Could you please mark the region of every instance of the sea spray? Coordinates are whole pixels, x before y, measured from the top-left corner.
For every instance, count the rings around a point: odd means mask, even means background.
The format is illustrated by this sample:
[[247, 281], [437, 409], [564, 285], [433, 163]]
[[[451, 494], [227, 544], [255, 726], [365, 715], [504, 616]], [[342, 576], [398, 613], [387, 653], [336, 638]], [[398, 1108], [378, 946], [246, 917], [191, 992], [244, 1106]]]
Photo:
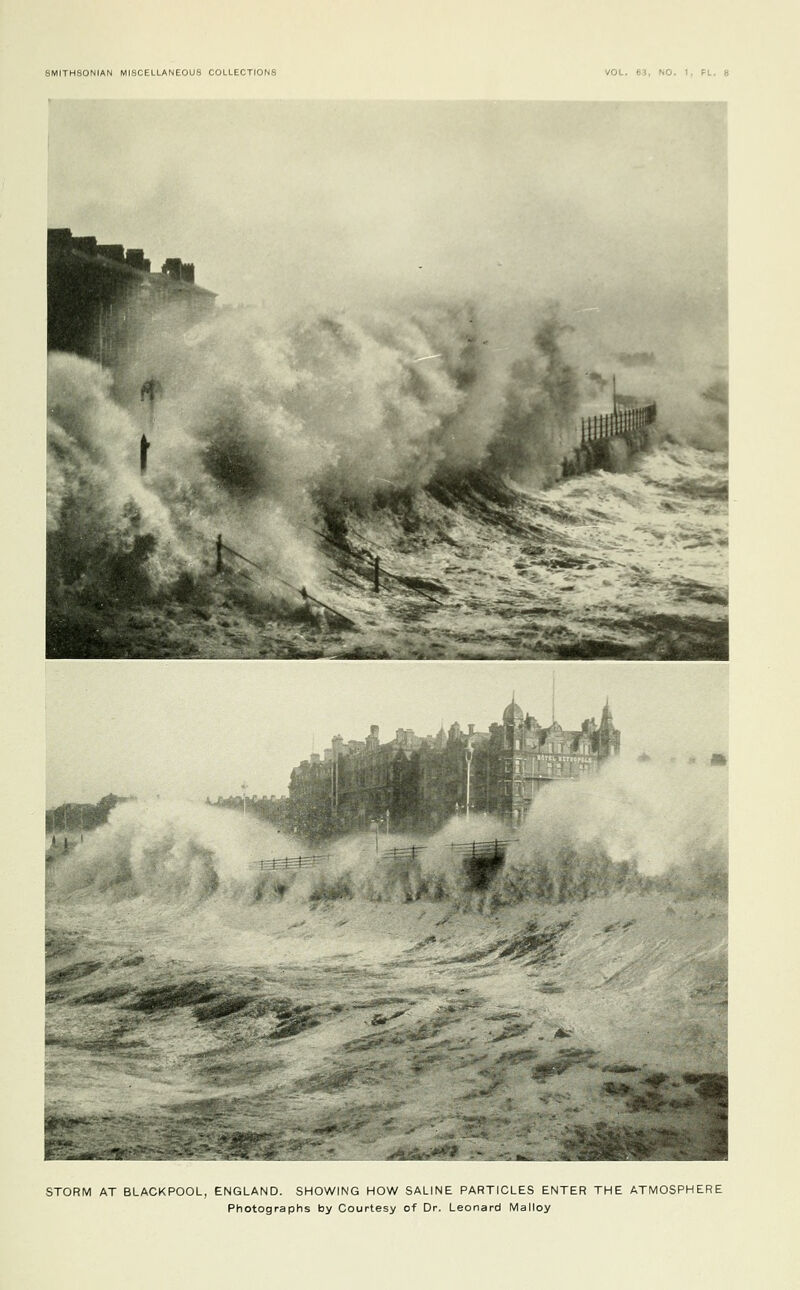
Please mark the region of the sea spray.
[[578, 406], [577, 377], [560, 349], [561, 326], [555, 306], [513, 346], [491, 344], [473, 305], [467, 303], [394, 313], [311, 317], [278, 328], [257, 314], [221, 314], [206, 325], [196, 343], [188, 344], [179, 328], [152, 328], [138, 351], [136, 373], [157, 371], [165, 395], [158, 403], [146, 484], [138, 476], [138, 451], [143, 412], [137, 384], [123, 368], [112, 396], [110, 374], [73, 355], [51, 354], [49, 372], [50, 449], [49, 470], [51, 582], [105, 587], [102, 543], [113, 557], [130, 555], [138, 538], [140, 564], [156, 592], [182, 572], [193, 574], [210, 563], [210, 543], [221, 528], [228, 543], [301, 584], [320, 568], [310, 529], [344, 506], [366, 507], [487, 466], [538, 484], [556, 479]]
[[182, 570], [196, 566], [196, 555], [181, 543], [170, 510], [154, 491], [144, 486], [134, 465], [135, 431], [126, 412], [111, 400], [111, 376], [89, 361], [72, 355], [52, 354], [49, 361], [47, 511], [48, 549], [48, 577], [51, 590], [65, 586], [92, 588], [96, 593], [111, 592], [118, 597], [140, 598], [148, 588], [171, 585]]
[[198, 904], [217, 894], [242, 903], [251, 903], [260, 895], [257, 875], [251, 866], [266, 850], [285, 843], [276, 829], [255, 820], [241, 819], [203, 804], [160, 801], [124, 802], [112, 811], [107, 824], [90, 834], [71, 856], [61, 858], [54, 865], [54, 886], [58, 896], [78, 896], [114, 901], [144, 896], [159, 904], [181, 903]]
[[[114, 808], [107, 824], [93, 832], [75, 852], [52, 862], [55, 899], [122, 901], [142, 896], [157, 904], [194, 906], [218, 899], [244, 905], [285, 900], [297, 905], [336, 899], [399, 903], [421, 899], [447, 900], [473, 905], [476, 892], [481, 903], [485, 892], [490, 905], [509, 904], [532, 898], [556, 901], [606, 895], [619, 888], [666, 881], [685, 890], [721, 894], [727, 867], [726, 774], [718, 768], [617, 763], [592, 778], [548, 786], [539, 793], [523, 827], [516, 834], [500, 820], [481, 815], [451, 820], [433, 836], [378, 834], [363, 833], [332, 840], [325, 850], [329, 857], [309, 868], [280, 867], [282, 858], [316, 850], [295, 835], [285, 835], [270, 825], [204, 804], [130, 801]], [[488, 864], [488, 870], [464, 864], [460, 848], [470, 842], [489, 843], [507, 842], [504, 865]]]
[[[303, 841], [234, 811], [186, 803], [126, 802], [77, 849], [48, 863], [45, 1154], [48, 1159], [214, 1160], [541, 1159], [702, 1159], [725, 1156], [726, 908], [718, 899], [688, 899], [662, 872], [646, 880], [662, 890], [616, 890], [566, 906], [530, 900], [537, 860], [566, 838], [577, 874], [602, 845], [611, 864], [682, 859], [688, 876], [693, 855], [722, 858], [725, 774], [704, 768], [658, 767], [650, 763], [591, 778], [584, 787], [605, 801], [577, 800], [569, 784], [543, 790], [500, 875], [486, 891], [470, 890], [449, 844], [507, 835], [500, 822], [478, 816], [449, 821], [407, 869], [381, 853], [407, 838], [364, 833], [333, 841], [331, 862], [278, 876], [250, 869], [252, 861], [306, 851]], [[515, 893], [499, 887], [513, 863], [523, 878]], [[441, 904], [431, 903], [434, 878], [441, 883]]]
[[721, 894], [727, 870], [727, 775], [722, 769], [692, 765], [660, 765], [649, 762], [626, 764], [618, 762], [604, 767], [599, 776], [548, 787], [538, 796], [497, 881], [493, 898], [505, 904], [532, 897], [558, 901], [590, 898], [632, 883], [637, 875], [647, 880], [669, 875], [687, 888]]
[[536, 330], [533, 347], [511, 365], [501, 420], [489, 450], [489, 465], [532, 487], [550, 483], [559, 477], [563, 460], [575, 444], [574, 428], [580, 405], [580, 385], [576, 369], [566, 360], [560, 343], [563, 333], [573, 330], [561, 322], [557, 306], [551, 303]]
[[[462, 302], [358, 314], [314, 315], [278, 323], [256, 310], [222, 311], [185, 335], [177, 325], [147, 334], [135, 365], [110, 374], [74, 355], [50, 354], [48, 464], [48, 652], [50, 656], [309, 656], [334, 648], [359, 657], [726, 657], [726, 454], [692, 446], [724, 442], [725, 384], [711, 365], [632, 368], [623, 376], [627, 391], [659, 399], [658, 451], [634, 456], [612, 445], [604, 472], [558, 481], [562, 459], [574, 443], [577, 412], [609, 409], [609, 390], [599, 390], [597, 362], [583, 339], [564, 325], [554, 307], [510, 321], [486, 306]], [[303, 587], [357, 623], [357, 633], [334, 615], [311, 623]], [[140, 399], [141, 377], [154, 375], [164, 387], [150, 431], [148, 404]], [[371, 591], [374, 554], [387, 572], [410, 576], [432, 599], [405, 583], [383, 579], [379, 598]], [[217, 533], [227, 546], [256, 562], [256, 569], [223, 549], [223, 578], [215, 579]], [[146, 477], [139, 474], [139, 437], [145, 428], [152, 443]], [[350, 549], [360, 563], [331, 546], [326, 537]]]

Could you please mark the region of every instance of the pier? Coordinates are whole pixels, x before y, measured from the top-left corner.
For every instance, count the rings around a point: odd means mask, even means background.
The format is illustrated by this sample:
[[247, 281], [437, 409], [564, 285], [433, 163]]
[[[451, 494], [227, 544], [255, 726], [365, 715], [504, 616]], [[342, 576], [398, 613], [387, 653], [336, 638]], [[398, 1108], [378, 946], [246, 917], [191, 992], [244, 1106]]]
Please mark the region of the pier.
[[581, 445], [599, 440], [623, 436], [627, 433], [641, 429], [654, 423], [657, 415], [657, 405], [654, 401], [642, 405], [618, 408], [611, 413], [581, 418], [580, 428], [581, 434]]
[[562, 461], [562, 476], [566, 477], [586, 473], [594, 469], [611, 468], [614, 464], [612, 442], [623, 440], [629, 452], [639, 452], [650, 446], [653, 426], [657, 417], [657, 405], [655, 401], [627, 406], [615, 406], [614, 412], [582, 417], [580, 421], [580, 442]]

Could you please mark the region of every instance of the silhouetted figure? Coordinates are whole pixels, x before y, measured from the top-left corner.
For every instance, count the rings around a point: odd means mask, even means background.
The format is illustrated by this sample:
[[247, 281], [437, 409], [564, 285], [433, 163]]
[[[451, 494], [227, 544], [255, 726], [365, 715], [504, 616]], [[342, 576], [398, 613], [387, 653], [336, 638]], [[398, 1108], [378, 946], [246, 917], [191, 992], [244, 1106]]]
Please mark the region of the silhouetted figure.
[[52, 836], [52, 844], [51, 844], [53, 849], [56, 847], [57, 843], [56, 835], [54, 833]]
[[65, 835], [64, 840], [64, 851], [67, 852], [68, 850], [68, 839]]
[[147, 470], [147, 457], [148, 451], [151, 445], [147, 439], [145, 434], [142, 434], [140, 442], [140, 471], [143, 475]]

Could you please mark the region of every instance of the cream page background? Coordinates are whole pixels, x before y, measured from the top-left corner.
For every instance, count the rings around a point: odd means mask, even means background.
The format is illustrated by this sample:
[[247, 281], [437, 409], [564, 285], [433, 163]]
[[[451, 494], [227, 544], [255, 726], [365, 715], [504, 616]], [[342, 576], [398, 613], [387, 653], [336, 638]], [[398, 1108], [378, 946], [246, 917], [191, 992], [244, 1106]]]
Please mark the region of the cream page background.
[[[91, 3], [7, 0], [3, 17], [3, 295], [4, 571], [3, 628], [5, 912], [2, 941], [3, 1019], [0, 1277], [13, 1290], [139, 1290], [144, 1287], [303, 1286], [530, 1286], [545, 1280], [572, 1287], [789, 1287], [796, 1248], [794, 1158], [797, 842], [793, 734], [797, 711], [796, 505], [797, 257], [797, 17], [791, 4], [674, 3], [668, 6], [471, 0], [382, 4], [367, 0], [242, 3]], [[44, 697], [45, 257], [48, 97], [233, 97], [283, 98], [725, 99], [729, 104], [731, 418], [731, 1134], [729, 1162], [709, 1164], [328, 1164], [44, 1162], [42, 1142]], [[45, 1198], [46, 1185], [292, 1184], [303, 1182], [519, 1182], [622, 1183], [720, 1182], [723, 1196], [691, 1199], [627, 1197], [562, 1203], [546, 1218], [441, 1216], [384, 1220], [227, 1218], [221, 1206], [195, 1201], [64, 1202]], [[162, 65], [277, 67], [271, 80], [179, 82], [45, 80], [45, 67]], [[635, 67], [694, 67], [694, 79], [637, 80]], [[118, 669], [124, 685], [124, 662], [78, 663], [84, 685], [91, 668]], [[624, 81], [604, 76], [611, 65], [630, 69]], [[699, 78], [703, 66], [718, 70], [716, 80]]]

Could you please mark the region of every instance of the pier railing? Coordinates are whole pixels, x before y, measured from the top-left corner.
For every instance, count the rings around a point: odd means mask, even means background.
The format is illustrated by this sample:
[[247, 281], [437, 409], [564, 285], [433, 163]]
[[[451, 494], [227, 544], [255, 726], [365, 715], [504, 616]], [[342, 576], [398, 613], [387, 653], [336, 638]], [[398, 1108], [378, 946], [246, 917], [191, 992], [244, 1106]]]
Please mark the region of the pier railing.
[[[511, 845], [518, 839], [495, 839], [486, 842], [450, 843], [449, 849], [453, 859], [466, 860], [504, 860], [507, 846]], [[408, 847], [387, 849], [381, 852], [381, 859], [405, 860], [413, 862], [420, 853], [429, 849], [428, 845], [415, 845]]]
[[616, 437], [648, 426], [656, 420], [657, 406], [654, 401], [643, 405], [617, 408], [613, 413], [582, 417], [580, 422], [581, 444]]
[[[506, 849], [518, 840], [512, 838], [449, 844], [449, 850], [454, 860], [501, 861], [505, 859]], [[251, 871], [262, 873], [313, 868], [332, 859], [332, 853], [277, 857], [250, 862], [249, 867]], [[390, 848], [380, 852], [380, 859], [413, 862], [424, 852], [430, 849], [427, 844], [412, 844], [411, 846]]]
[[252, 871], [261, 872], [272, 872], [316, 867], [320, 864], [331, 859], [331, 853], [313, 855], [263, 859], [251, 862], [249, 867]]

